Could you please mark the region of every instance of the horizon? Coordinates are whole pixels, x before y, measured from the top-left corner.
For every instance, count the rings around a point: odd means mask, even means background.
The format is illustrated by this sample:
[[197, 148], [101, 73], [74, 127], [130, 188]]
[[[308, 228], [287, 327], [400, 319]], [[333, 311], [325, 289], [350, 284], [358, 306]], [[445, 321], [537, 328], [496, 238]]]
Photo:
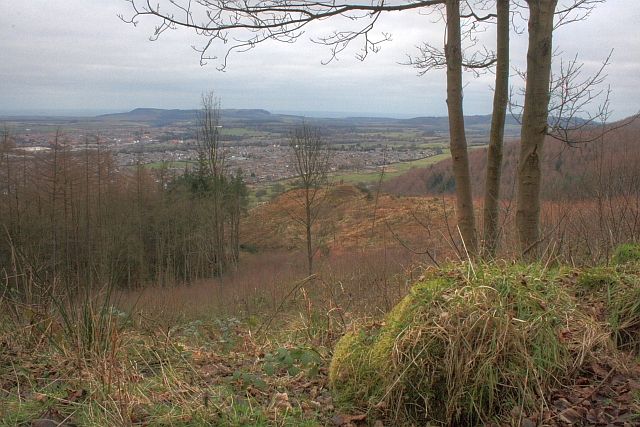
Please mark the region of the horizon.
[[[198, 110], [198, 108], [173, 108], [151, 107], [146, 106], [144, 107], [136, 107], [128, 110], [112, 109], [38, 109], [0, 110], [0, 118], [5, 119], [10, 118], [25, 117], [87, 118], [98, 117], [103, 115], [116, 114], [123, 114], [130, 113], [136, 110], [157, 110], [170, 111], [174, 110], [185, 111]], [[302, 117], [319, 118], [375, 118], [408, 119], [422, 117], [447, 117], [447, 115], [430, 115], [410, 114], [387, 112], [389, 113], [381, 113], [361, 111], [342, 111], [330, 110], [324, 111], [320, 110], [316, 111], [300, 110], [271, 110], [266, 108], [256, 107], [222, 107], [221, 110], [262, 110], [267, 111], [272, 114], [287, 115], [293, 115]], [[484, 114], [465, 114], [465, 116], [490, 116], [491, 112]]]
[[[138, 110], [185, 111], [199, 110], [196, 108], [167, 108], [143, 106], [126, 110], [114, 109], [38, 109], [12, 110], [0, 110], [0, 121], [24, 119], [53, 118], [57, 119], [96, 118], [106, 115], [117, 114], [126, 114]], [[258, 107], [222, 107], [221, 110], [262, 110], [275, 115], [289, 115], [306, 118], [321, 119], [345, 119], [372, 118], [406, 120], [420, 118], [447, 118], [448, 114], [436, 115], [405, 114], [399, 113], [381, 113], [358, 111], [330, 111], [276, 110]], [[640, 107], [635, 113], [625, 116], [611, 118], [607, 123], [614, 123], [640, 115]], [[463, 117], [487, 117], [492, 115], [491, 111], [477, 114], [465, 113]], [[575, 119], [587, 119], [582, 116]], [[515, 117], [510, 113], [507, 117]]]
[[[124, 24], [116, 15], [128, 13], [126, 3], [119, 0], [74, 0], [15, 5], [6, 0], [0, 0], [5, 9], [16, 12], [0, 15], [0, 34], [4, 59], [0, 64], [0, 111], [18, 113], [91, 114], [129, 111], [139, 105], [184, 109], [197, 108], [202, 92], [213, 89], [227, 108], [244, 108], [258, 104], [269, 111], [333, 114], [339, 116], [363, 115], [367, 117], [441, 117], [446, 115], [445, 71], [436, 70], [421, 78], [415, 68], [401, 64], [425, 41], [439, 47], [442, 43], [443, 23], [418, 13], [386, 14], [376, 25], [376, 32], [391, 33], [393, 38], [381, 46], [382, 50], [363, 62], [356, 60], [357, 46], [352, 47], [330, 64], [321, 65], [330, 52], [309, 40], [330, 33], [334, 28], [329, 21], [308, 27], [306, 36], [294, 45], [273, 42], [231, 57], [226, 72], [217, 72], [216, 61], [202, 67], [193, 48], [204, 41], [189, 31], [170, 31], [156, 42], [148, 41], [154, 27], [152, 22], [143, 19], [137, 28]], [[613, 48], [612, 64], [605, 70], [608, 78], [605, 84], [611, 85], [611, 121], [634, 115], [640, 108], [640, 45], [634, 37], [623, 37], [618, 34], [634, 34], [640, 15], [640, 2], [632, 0], [601, 3], [589, 19], [558, 29], [553, 36], [558, 59], [555, 66], [557, 72], [562, 59], [568, 60], [577, 55], [585, 76], [595, 72]], [[477, 77], [465, 74], [464, 108], [466, 115], [482, 115], [492, 107], [493, 74], [488, 73]], [[512, 85], [516, 91], [522, 86], [514, 70], [526, 64], [527, 35], [513, 33], [511, 49]], [[486, 33], [479, 33], [479, 41], [490, 49], [494, 46], [495, 28], [489, 27]], [[614, 20], [617, 32], [605, 31]]]

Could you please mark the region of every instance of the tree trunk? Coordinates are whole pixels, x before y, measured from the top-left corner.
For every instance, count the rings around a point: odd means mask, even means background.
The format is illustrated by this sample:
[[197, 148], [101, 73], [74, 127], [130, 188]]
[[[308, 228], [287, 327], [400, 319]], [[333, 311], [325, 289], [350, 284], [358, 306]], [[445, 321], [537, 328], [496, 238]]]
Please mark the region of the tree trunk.
[[306, 187], [305, 192], [305, 218], [306, 234], [307, 256], [308, 274], [310, 277], [313, 273], [313, 260], [314, 252], [313, 254], [312, 235], [312, 223], [311, 202], [309, 193], [310, 189]]
[[540, 166], [543, 144], [546, 134], [548, 118], [548, 110], [552, 53], [552, 41], [554, 14], [557, 0], [527, 0], [530, 13], [528, 27], [529, 36], [527, 59], [526, 89], [522, 121], [520, 154], [518, 168], [516, 225], [519, 237], [521, 251], [523, 255], [532, 258], [536, 256], [539, 239], [540, 195], [541, 172]]
[[497, 58], [492, 119], [490, 134], [490, 140], [487, 155], [487, 166], [484, 201], [484, 244], [485, 256], [494, 257], [497, 249], [499, 236], [498, 224], [499, 218], [499, 208], [500, 186], [503, 151], [504, 128], [509, 87], [509, 50], [510, 0], [497, 0]]
[[475, 255], [477, 246], [475, 222], [469, 168], [468, 156], [464, 122], [462, 84], [462, 56], [461, 47], [460, 12], [459, 0], [446, 0], [447, 28], [447, 39], [445, 50], [447, 65], [447, 100], [450, 135], [450, 146], [456, 189], [457, 222], [466, 248], [470, 255]]

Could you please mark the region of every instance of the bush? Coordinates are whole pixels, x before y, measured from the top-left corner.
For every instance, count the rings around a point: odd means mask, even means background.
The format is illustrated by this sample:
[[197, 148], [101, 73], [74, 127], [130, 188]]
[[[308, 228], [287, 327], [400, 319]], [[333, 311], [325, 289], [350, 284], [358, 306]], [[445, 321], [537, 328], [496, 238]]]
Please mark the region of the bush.
[[508, 418], [519, 412], [529, 413], [537, 410], [544, 395], [562, 383], [606, 337], [595, 323], [576, 310], [573, 298], [561, 277], [537, 267], [499, 266], [484, 266], [471, 278], [464, 266], [454, 266], [443, 272], [432, 271], [389, 313], [382, 325], [352, 331], [345, 335], [336, 346], [330, 369], [330, 381], [337, 403], [348, 402], [362, 410], [384, 409], [399, 422], [422, 425], [433, 423], [470, 425], [486, 423], [493, 420], [516, 421]]

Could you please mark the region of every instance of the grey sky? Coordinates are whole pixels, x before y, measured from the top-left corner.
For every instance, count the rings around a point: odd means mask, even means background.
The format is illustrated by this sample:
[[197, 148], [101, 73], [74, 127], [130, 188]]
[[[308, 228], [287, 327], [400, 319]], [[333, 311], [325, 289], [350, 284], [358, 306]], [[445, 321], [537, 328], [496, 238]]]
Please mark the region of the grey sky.
[[[224, 108], [263, 108], [275, 111], [332, 111], [403, 115], [446, 115], [444, 72], [433, 72], [419, 78], [413, 68], [397, 64], [422, 41], [442, 44], [442, 24], [432, 24], [434, 18], [413, 13], [394, 14], [384, 17], [378, 28], [392, 33], [393, 40], [383, 45], [381, 51], [361, 62], [354, 58], [355, 46], [329, 65], [319, 63], [329, 55], [328, 48], [310, 43], [305, 36], [294, 45], [273, 43], [264, 44], [249, 52], [232, 55], [226, 72], [218, 72], [213, 64], [201, 68], [198, 55], [190, 46], [203, 43], [190, 31], [171, 31], [155, 42], [148, 41], [154, 22], [143, 20], [137, 28], [121, 23], [116, 13], [130, 13], [124, 0], [0, 0], [0, 113], [63, 110], [127, 110], [139, 107], [175, 108], [196, 108], [202, 91], [214, 89], [221, 98]], [[595, 11], [588, 21], [561, 28], [556, 32], [555, 43], [568, 59], [578, 52], [587, 72], [594, 70], [611, 49], [615, 49], [607, 80], [613, 90], [611, 103], [615, 118], [625, 117], [640, 110], [640, 75], [640, 0], [610, 0]], [[466, 75], [465, 114], [486, 114], [491, 111], [491, 74], [476, 79]], [[526, 34], [513, 37], [511, 62], [522, 67], [526, 57]], [[331, 21], [325, 21], [311, 28], [312, 34], [328, 34], [333, 27]], [[482, 36], [490, 42], [492, 34], [488, 32]]]

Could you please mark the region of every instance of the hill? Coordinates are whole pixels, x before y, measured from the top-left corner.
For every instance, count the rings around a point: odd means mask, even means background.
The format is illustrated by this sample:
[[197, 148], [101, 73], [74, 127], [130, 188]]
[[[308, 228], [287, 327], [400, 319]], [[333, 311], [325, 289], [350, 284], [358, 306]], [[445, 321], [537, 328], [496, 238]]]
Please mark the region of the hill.
[[[453, 204], [450, 198], [443, 200], [381, 194], [377, 196], [350, 185], [339, 185], [329, 189], [323, 196], [325, 200], [314, 231], [314, 238], [325, 254], [356, 250], [361, 248], [400, 247], [400, 241], [408, 244], [415, 248], [428, 246], [441, 256], [451, 255], [448, 244], [444, 243], [439, 237], [446, 229], [446, 218], [453, 219]], [[258, 251], [262, 251], [304, 249], [304, 228], [292, 218], [300, 216], [302, 193], [298, 190], [290, 190], [270, 202], [261, 204], [251, 210], [242, 225], [241, 241], [245, 247]], [[427, 222], [432, 229], [424, 227]]]
[[[637, 165], [640, 164], [640, 121], [636, 120], [625, 126], [617, 128], [621, 123], [610, 124], [610, 131], [596, 141], [570, 145], [552, 138], [547, 138], [542, 159], [543, 181], [543, 198], [550, 200], [591, 198], [604, 191], [609, 195], [618, 195], [638, 188], [640, 180], [640, 171]], [[384, 190], [392, 194], [401, 195], [434, 195], [454, 192], [455, 184], [451, 167], [451, 160], [447, 159], [431, 166], [410, 171], [385, 183]], [[518, 157], [518, 142], [507, 142], [504, 149], [502, 180], [502, 193], [506, 199], [515, 194], [515, 180]], [[486, 148], [472, 150], [469, 157], [474, 197], [482, 197], [485, 180], [486, 160]], [[595, 130], [591, 136], [596, 136], [599, 131]]]
[[[299, 123], [303, 121], [328, 129], [344, 130], [357, 128], [361, 131], [367, 129], [372, 132], [383, 130], [387, 131], [413, 129], [430, 134], [448, 134], [448, 117], [417, 117], [409, 119], [401, 119], [385, 117], [365, 117], [359, 116], [339, 118], [305, 117], [301, 115], [271, 113], [263, 109], [221, 109], [221, 118], [225, 126], [238, 125], [257, 127], [266, 126], [272, 129], [280, 126], [289, 128], [292, 123]], [[195, 121], [199, 110], [194, 109], [190, 110], [146, 108], [138, 108], [128, 112], [101, 115], [91, 119], [100, 122], [126, 122], [145, 123], [151, 126], [165, 126], [187, 121]], [[468, 132], [473, 135], [487, 135], [490, 127], [491, 115], [477, 115], [464, 117]], [[510, 116], [507, 121], [506, 134], [510, 136], [516, 135], [519, 130], [519, 123]]]

